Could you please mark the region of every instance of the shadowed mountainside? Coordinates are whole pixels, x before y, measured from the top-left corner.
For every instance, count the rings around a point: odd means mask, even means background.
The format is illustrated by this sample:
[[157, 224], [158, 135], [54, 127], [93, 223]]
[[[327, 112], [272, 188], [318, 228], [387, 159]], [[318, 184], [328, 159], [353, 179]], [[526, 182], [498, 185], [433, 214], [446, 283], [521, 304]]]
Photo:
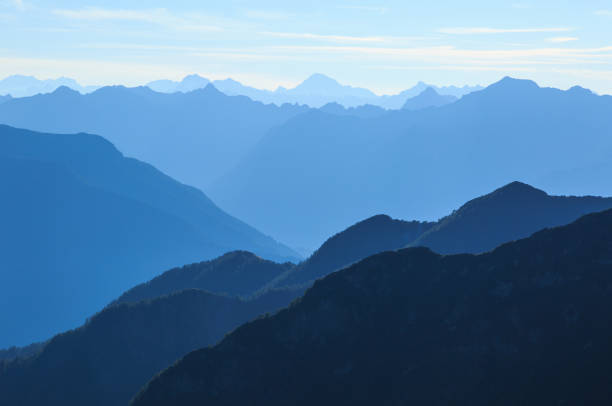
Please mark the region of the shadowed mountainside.
[[612, 306], [612, 210], [586, 216], [567, 226], [541, 231], [526, 239], [503, 245], [492, 252], [480, 255], [440, 256], [422, 247], [378, 254], [315, 283], [302, 299], [275, 315], [248, 323], [235, 330], [215, 347], [194, 351], [153, 379], [132, 402], [133, 406], [222, 404], [283, 405], [309, 405], [318, 403], [367, 405], [376, 404], [480, 405], [605, 404], [612, 395], [609, 379], [612, 362], [612, 315], [605, 310]]
[[292, 251], [220, 210], [200, 191], [177, 182], [145, 163], [124, 157], [107, 141], [100, 137], [86, 134], [68, 135], [44, 134], [0, 126], [0, 184], [4, 193], [0, 205], [0, 218], [3, 229], [0, 238], [3, 253], [0, 257], [0, 268], [10, 271], [0, 273], [0, 306], [14, 310], [0, 313], [0, 323], [5, 327], [0, 338], [0, 347], [25, 344], [46, 339], [54, 333], [79, 325], [83, 320], [129, 287], [149, 278], [170, 267], [215, 257], [231, 250], [246, 249], [265, 257], [284, 261], [295, 257]]
[[167, 271], [148, 282], [138, 285], [121, 295], [116, 302], [135, 302], [154, 298], [163, 295], [186, 289], [201, 289], [215, 293], [238, 297], [243, 296], [248, 296], [259, 290], [271, 280], [295, 266], [291, 263], [280, 264], [259, 258], [251, 253], [243, 251], [237, 251], [228, 253], [213, 260], [184, 266]]
[[396, 250], [406, 246], [432, 227], [435, 223], [420, 222], [414, 221], [410, 222], [392, 219], [385, 215], [377, 215], [358, 223], [331, 237], [316, 251], [306, 260], [290, 270], [272, 283], [277, 286], [310, 285], [317, 279], [369, 256], [385, 251]]
[[103, 406], [126, 405], [138, 390], [159, 371], [189, 352], [215, 343], [235, 327], [258, 316], [285, 306], [296, 296], [292, 291], [274, 291], [249, 301], [217, 295], [199, 290], [185, 290], [149, 301], [111, 306], [94, 316], [82, 327], [56, 336], [47, 343], [39, 354], [29, 358], [0, 363], [0, 403], [8, 405], [98, 405]]
[[440, 254], [479, 253], [491, 250], [506, 242], [524, 238], [541, 229], [568, 224], [586, 214], [612, 208], [612, 198], [607, 198], [588, 196], [550, 196], [543, 191], [519, 182], [513, 182], [484, 196], [471, 200], [450, 215], [444, 218], [409, 245], [416, 246], [425, 246]]

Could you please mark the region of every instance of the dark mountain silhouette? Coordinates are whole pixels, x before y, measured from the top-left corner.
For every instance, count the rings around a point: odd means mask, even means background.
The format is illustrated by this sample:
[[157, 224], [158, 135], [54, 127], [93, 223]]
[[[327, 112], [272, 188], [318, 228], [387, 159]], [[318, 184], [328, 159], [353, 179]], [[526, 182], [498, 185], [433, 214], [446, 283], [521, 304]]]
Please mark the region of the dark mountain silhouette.
[[346, 108], [340, 104], [335, 102], [333, 103], [329, 103], [321, 107], [320, 110], [327, 113], [332, 114], [338, 115], [353, 116], [364, 118], [369, 118], [378, 117], [383, 115], [387, 113], [387, 111], [378, 106], [370, 105], [363, 105], [358, 107], [354, 107]]
[[85, 132], [99, 134], [115, 144], [124, 154], [150, 163], [177, 180], [203, 189], [214, 179], [235, 165], [239, 160], [263, 135], [267, 130], [309, 109], [305, 107], [285, 105], [281, 107], [254, 102], [246, 97], [229, 97], [218, 91], [213, 86], [187, 93], [162, 94], [145, 87], [129, 88], [114, 86], [101, 88], [90, 94], [82, 95], [63, 86], [50, 94], [11, 100], [0, 105], [0, 123], [43, 132], [64, 133]]
[[225, 334], [241, 324], [257, 316], [287, 305], [295, 297], [289, 292], [272, 292], [250, 301], [216, 295], [200, 290], [185, 290], [167, 296], [163, 296], [150, 301], [110, 306], [90, 319], [84, 326], [57, 336], [48, 342], [39, 354], [29, 358], [0, 363], [0, 404], [7, 405], [126, 405], [138, 390], [159, 371], [165, 368], [190, 351], [216, 343]]
[[401, 109], [408, 110], [420, 110], [425, 108], [434, 107], [438, 107], [452, 103], [458, 100], [458, 98], [454, 96], [448, 95], [441, 95], [436, 92], [436, 90], [431, 87], [427, 87], [423, 92], [416, 96], [407, 100]]
[[37, 354], [43, 349], [46, 342], [42, 342], [40, 343], [35, 343], [22, 347], [15, 347], [15, 346], [5, 349], [0, 350], [0, 364], [3, 361], [10, 361], [17, 358], [27, 358]]
[[395, 220], [385, 215], [377, 215], [354, 225], [328, 239], [312, 256], [294, 268], [287, 271], [283, 275], [272, 283], [276, 286], [309, 286], [317, 279], [367, 257], [384, 251], [395, 250], [405, 247], [431, 228], [435, 223]]
[[310, 286], [314, 280], [374, 254], [390, 250], [395, 250], [409, 246], [425, 246], [440, 254], [479, 253], [489, 251], [504, 243], [527, 237], [542, 229], [569, 224], [583, 215], [612, 208], [612, 198], [605, 198], [589, 196], [550, 196], [540, 190], [519, 182], [513, 182], [486, 195], [470, 201], [437, 222], [425, 222], [394, 220], [384, 215], [375, 216], [358, 223], [328, 239], [311, 257], [285, 273], [274, 281], [273, 286]]
[[568, 224], [586, 214], [612, 208], [612, 198], [606, 198], [587, 196], [582, 197], [550, 196], [540, 190], [519, 182], [513, 182], [489, 194], [470, 201], [448, 216], [442, 219], [434, 226], [410, 244], [414, 246], [425, 246], [440, 254], [479, 253], [491, 250], [503, 243], [527, 237], [540, 229]]
[[555, 194], [570, 194], [575, 189], [591, 195], [612, 195], [612, 184], [600, 181], [612, 176], [605, 165], [597, 172], [586, 171], [580, 176], [561, 178], [561, 182], [546, 182], [548, 175], [609, 161], [609, 153], [612, 149], [612, 97], [596, 95], [585, 90], [573, 89], [566, 91], [539, 87], [533, 82], [507, 78], [481, 91], [468, 94], [456, 102], [439, 108], [414, 111], [392, 111], [382, 116], [365, 119], [313, 111], [303, 114], [272, 130], [236, 167], [207, 190], [211, 197], [232, 214], [291, 245], [315, 249], [329, 235], [375, 213], [385, 213], [395, 218], [437, 220], [467, 200], [515, 180], [531, 184]]
[[13, 98], [9, 95], [0, 95], [0, 104], [8, 101], [12, 99]]
[[316, 282], [303, 298], [275, 315], [240, 326], [214, 347], [192, 352], [153, 379], [132, 402], [133, 406], [223, 404], [280, 405], [343, 404], [370, 405], [374, 404], [481, 405], [604, 404], [612, 397], [609, 381], [612, 352], [609, 344], [612, 337], [612, 315], [607, 310], [612, 304], [612, 210], [586, 216], [570, 225], [542, 231], [527, 239], [508, 243], [487, 254], [440, 256], [423, 247], [378, 254]]
[[17, 75], [13, 75], [0, 80], [0, 95], [10, 95], [14, 97], [26, 97], [38, 94], [50, 93], [62, 86], [66, 86], [81, 93], [88, 93], [93, 91], [98, 87], [94, 86], [82, 86], [73, 79], [64, 77], [53, 79], [40, 80], [32, 76]]
[[268, 282], [295, 266], [291, 263], [280, 264], [270, 261], [261, 259], [253, 254], [245, 251], [237, 251], [228, 253], [213, 260], [184, 266], [180, 268], [175, 268], [164, 273], [150, 281], [132, 288], [116, 300], [120, 303], [127, 302], [135, 302], [150, 299], [186, 289], [200, 289], [215, 293], [233, 296], [249, 296], [264, 287]]
[[264, 257], [281, 260], [291, 259], [293, 252], [219, 209], [200, 191], [177, 182], [145, 163], [124, 157], [107, 141], [100, 137], [86, 134], [68, 135], [43, 134], [0, 125], [0, 185], [4, 193], [0, 203], [0, 222], [4, 231], [0, 234], [0, 269], [11, 271], [0, 273], [0, 307], [13, 310], [0, 313], [0, 324], [4, 327], [0, 339], [0, 348], [43, 340], [55, 333], [78, 325], [87, 317], [128, 288], [171, 267], [215, 257], [231, 250], [248, 249]]

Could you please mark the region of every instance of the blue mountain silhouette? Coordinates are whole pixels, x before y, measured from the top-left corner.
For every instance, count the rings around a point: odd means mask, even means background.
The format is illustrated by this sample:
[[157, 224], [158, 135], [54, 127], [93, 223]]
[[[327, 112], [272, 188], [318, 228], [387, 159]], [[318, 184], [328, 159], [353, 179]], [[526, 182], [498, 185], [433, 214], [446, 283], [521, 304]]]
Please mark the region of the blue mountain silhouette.
[[182, 182], [204, 189], [213, 180], [234, 166], [244, 154], [271, 128], [308, 109], [304, 107], [286, 105], [281, 107], [254, 102], [244, 96], [230, 97], [219, 92], [214, 86], [210, 85], [203, 89], [185, 93], [162, 94], [145, 87], [128, 88], [120, 86], [103, 87], [90, 94], [82, 95], [66, 87], [62, 87], [49, 94], [11, 100], [0, 105], [0, 123], [31, 130], [58, 133], [88, 132], [98, 134], [113, 142], [121, 152], [152, 164], [164, 172]]
[[458, 99], [454, 96], [448, 95], [441, 95], [436, 92], [436, 90], [431, 87], [429, 87], [423, 91], [423, 92], [416, 96], [407, 100], [401, 109], [410, 110], [420, 110], [425, 108], [434, 107], [439, 107], [456, 101]]
[[264, 257], [283, 261], [297, 258], [297, 254], [222, 211], [199, 190], [179, 183], [148, 164], [124, 156], [102, 137], [86, 134], [66, 135], [44, 134], [0, 126], [0, 184], [4, 193], [0, 203], [0, 219], [3, 231], [0, 235], [0, 268], [9, 271], [0, 273], [0, 307], [14, 310], [0, 313], [0, 323], [4, 326], [0, 341], [0, 347], [31, 342], [47, 338], [54, 333], [76, 326], [127, 288], [168, 268], [209, 258], [237, 249], [249, 250]]
[[436, 220], [475, 195], [481, 195], [499, 185], [519, 180], [556, 194], [569, 194], [578, 189], [583, 194], [612, 195], [612, 184], [600, 181], [612, 176], [610, 164], [583, 171], [584, 176], [558, 178], [567, 171], [608, 161], [612, 148], [612, 97], [596, 95], [583, 89], [574, 88], [567, 91], [538, 87], [534, 82], [506, 78], [483, 90], [466, 95], [456, 102], [439, 108], [416, 111], [392, 111], [382, 116], [368, 119], [313, 111], [303, 114], [272, 130], [237, 166], [207, 191], [223, 207], [258, 228], [293, 246], [317, 247], [327, 235], [372, 215], [383, 212], [397, 218]]

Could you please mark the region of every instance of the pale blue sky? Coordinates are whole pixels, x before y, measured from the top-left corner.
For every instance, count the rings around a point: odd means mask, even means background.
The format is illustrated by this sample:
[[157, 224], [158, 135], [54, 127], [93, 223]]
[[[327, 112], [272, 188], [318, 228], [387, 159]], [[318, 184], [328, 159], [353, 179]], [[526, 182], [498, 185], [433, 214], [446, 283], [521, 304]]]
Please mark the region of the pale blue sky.
[[421, 80], [440, 85], [488, 84], [506, 75], [535, 79], [539, 84], [565, 88], [578, 84], [602, 93], [612, 93], [612, 1], [487, 1], [475, 0], [453, 1], [275, 1], [160, 1], [96, 0], [84, 1], [0, 0], [0, 77], [17, 73], [34, 75], [41, 78], [70, 76], [85, 84], [121, 84], [135, 85], [162, 78], [178, 79], [189, 73], [198, 73], [212, 79], [231, 77], [257, 87], [293, 86], [314, 72], [327, 74], [346, 84], [368, 87], [381, 94], [400, 91]]

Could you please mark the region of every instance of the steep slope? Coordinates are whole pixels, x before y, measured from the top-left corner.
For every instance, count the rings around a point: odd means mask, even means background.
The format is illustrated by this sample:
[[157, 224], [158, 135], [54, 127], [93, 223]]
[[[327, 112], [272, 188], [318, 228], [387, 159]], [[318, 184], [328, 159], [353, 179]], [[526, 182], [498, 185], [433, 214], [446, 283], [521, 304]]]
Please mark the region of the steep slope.
[[331, 237], [305, 261], [301, 263], [296, 267], [289, 270], [281, 277], [274, 281], [273, 286], [279, 286], [310, 285], [317, 279], [367, 257], [385, 251], [395, 250], [405, 247], [431, 228], [435, 223], [395, 220], [385, 215], [377, 215], [358, 223]]
[[287, 305], [293, 297], [278, 292], [247, 302], [198, 290], [186, 290], [149, 301], [111, 306], [93, 317], [83, 326], [55, 337], [47, 343], [41, 352], [33, 357], [0, 364], [0, 403], [8, 405], [104, 405], [126, 405], [138, 390], [143, 385], [159, 371], [190, 351], [216, 343], [225, 334], [241, 324], [257, 316]]
[[213, 180], [236, 164], [240, 159], [268, 130], [305, 111], [308, 107], [264, 105], [244, 97], [229, 97], [216, 90], [213, 86], [187, 93], [162, 94], [144, 87], [130, 88], [116, 86], [102, 88], [90, 94], [82, 95], [65, 87], [60, 88], [50, 94], [11, 100], [0, 105], [0, 123], [37, 131], [61, 133], [87, 132], [102, 135], [117, 146], [124, 154], [150, 163], [177, 180], [203, 189]]
[[295, 266], [290, 263], [278, 264], [274, 262], [262, 259], [247, 251], [237, 251], [228, 253], [214, 260], [187, 265], [180, 268], [175, 268], [168, 271], [150, 281], [132, 288], [116, 300], [120, 303], [140, 301], [157, 297], [186, 289], [200, 289], [215, 293], [233, 296], [249, 296], [264, 287], [268, 282]]
[[427, 87], [423, 92], [416, 96], [407, 100], [402, 107], [402, 109], [407, 110], [420, 110], [425, 108], [434, 107], [440, 107], [454, 102], [458, 100], [456, 97], [448, 95], [441, 95], [436, 92], [436, 90], [431, 87]]
[[14, 310], [0, 312], [0, 322], [5, 328], [0, 336], [0, 348], [43, 340], [56, 332], [74, 327], [126, 289], [171, 267], [217, 256], [231, 250], [248, 249], [266, 258], [287, 259], [293, 252], [218, 209], [204, 194], [193, 188], [178, 183], [147, 164], [123, 157], [110, 143], [100, 137], [86, 134], [70, 135], [43, 134], [0, 126], [0, 186], [4, 192], [0, 204], [0, 218], [3, 228], [0, 238], [0, 270], [0, 307]]
[[550, 196], [540, 190], [519, 182], [513, 182], [489, 194], [470, 201], [434, 226], [409, 245], [416, 246], [425, 246], [440, 254], [479, 253], [491, 250], [503, 243], [527, 237], [540, 229], [568, 224], [586, 214], [612, 208], [612, 198], [606, 198], [587, 196], [582, 197]]
[[574, 189], [590, 195], [612, 195], [612, 183], [604, 184], [600, 181], [612, 175], [604, 171], [597, 172], [599, 177], [580, 176], [564, 178], [559, 182], [545, 182], [547, 175], [608, 161], [612, 145], [612, 97], [596, 95], [580, 89], [562, 90], [538, 87], [535, 83], [507, 78], [481, 91], [468, 94], [456, 102], [436, 109], [390, 112], [380, 117], [365, 119], [313, 111], [296, 117], [271, 131], [248, 155], [242, 162], [207, 191], [211, 197], [231, 213], [289, 244], [313, 249], [321, 244], [326, 236], [377, 213], [385, 213], [395, 218], [439, 219], [467, 200], [515, 180], [531, 184], [555, 194], [570, 194]]
[[612, 395], [609, 379], [612, 362], [612, 315], [606, 311], [612, 304], [612, 211], [588, 215], [570, 225], [540, 232], [527, 239], [507, 244], [488, 254], [440, 256], [422, 247], [378, 254], [315, 283], [300, 301], [273, 316], [242, 325], [215, 347], [194, 351], [153, 379], [133, 401], [133, 406], [224, 404], [279, 405], [344, 404], [367, 405], [377, 404], [480, 405], [606, 404]]

